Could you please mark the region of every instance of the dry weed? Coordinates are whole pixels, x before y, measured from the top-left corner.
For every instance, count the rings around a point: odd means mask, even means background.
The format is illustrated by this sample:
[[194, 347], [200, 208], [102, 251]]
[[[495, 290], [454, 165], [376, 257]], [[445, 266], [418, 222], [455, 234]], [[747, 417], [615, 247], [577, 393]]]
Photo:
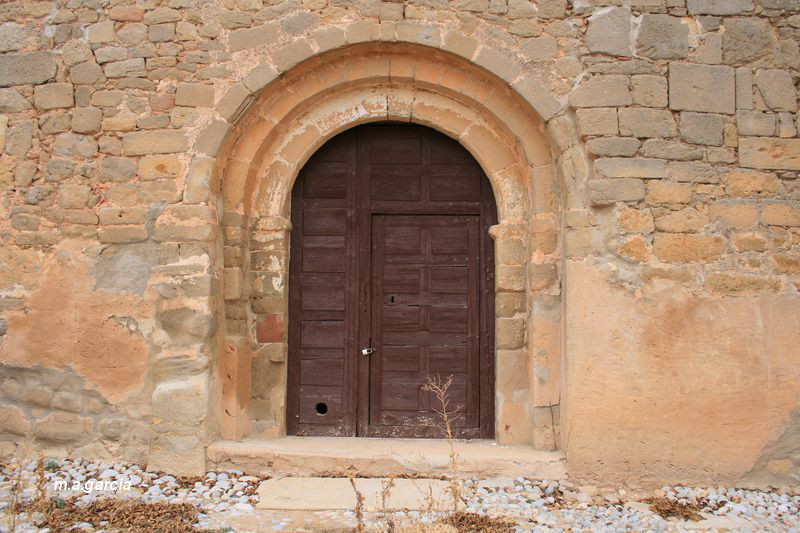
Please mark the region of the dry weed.
[[649, 504], [652, 510], [657, 514], [664, 518], [675, 517], [684, 520], [688, 520], [697, 521], [703, 518], [697, 513], [704, 507], [698, 503], [683, 503], [670, 499], [662, 497], [655, 497], [642, 500], [645, 503]]
[[179, 533], [196, 531], [193, 526], [197, 520], [198, 509], [190, 504], [146, 503], [135, 500], [103, 498], [86, 505], [76, 505], [73, 501], [51, 500], [26, 505], [22, 510], [31, 513], [42, 512], [46, 520], [39, 527], [48, 527], [52, 531], [68, 531], [75, 523], [86, 522], [97, 526], [102, 522], [106, 522], [104, 528], [118, 528], [125, 531], [139, 532], [166, 531]]
[[441, 423], [440, 428], [443, 432], [449, 447], [449, 462], [450, 466], [449, 479], [449, 491], [452, 497], [453, 512], [457, 512], [459, 504], [462, 501], [461, 496], [461, 488], [458, 476], [458, 455], [455, 448], [454, 418], [453, 413], [457, 410], [451, 410], [450, 405], [449, 390], [452, 384], [452, 375], [445, 382], [437, 375], [436, 377], [428, 376], [427, 383], [423, 386], [423, 390], [433, 393], [439, 403], [440, 407], [432, 409], [441, 417]]
[[515, 526], [514, 522], [504, 520], [474, 513], [462, 512], [457, 512], [439, 520], [439, 523], [445, 524], [451, 526], [460, 533], [509, 533], [513, 532]]
[[356, 528], [353, 530], [359, 533], [365, 533], [364, 516], [363, 508], [364, 506], [364, 496], [358, 489], [355, 482], [354, 477], [350, 476], [349, 479], [351, 485], [355, 493], [356, 497], [355, 518], [356, 516]]

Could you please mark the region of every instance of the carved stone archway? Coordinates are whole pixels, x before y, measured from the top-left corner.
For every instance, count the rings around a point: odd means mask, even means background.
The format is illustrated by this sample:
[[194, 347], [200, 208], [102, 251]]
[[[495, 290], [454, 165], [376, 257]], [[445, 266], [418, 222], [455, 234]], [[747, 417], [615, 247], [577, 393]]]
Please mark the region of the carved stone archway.
[[544, 123], [560, 111], [560, 104], [536, 81], [498, 55], [493, 62], [484, 48], [458, 53], [411, 42], [378, 41], [336, 46], [327, 51], [293, 43], [273, 54], [273, 62], [258, 65], [218, 103], [217, 110], [224, 119], [209, 123], [198, 137], [187, 183], [207, 178], [221, 219], [220, 256], [222, 260], [225, 327], [220, 333], [218, 356], [212, 365], [218, 389], [210, 394], [211, 413], [218, 413], [219, 428], [207, 427], [205, 434], [222, 434], [223, 438], [272, 437], [285, 434], [287, 296], [290, 192], [300, 169], [314, 152], [332, 136], [360, 124], [383, 121], [406, 121], [431, 127], [459, 141], [479, 162], [492, 184], [500, 222], [489, 231], [495, 240], [496, 276], [496, 438], [500, 443], [531, 444], [543, 450], [557, 447], [561, 357], [560, 296], [560, 248], [561, 204], [557, 171]]

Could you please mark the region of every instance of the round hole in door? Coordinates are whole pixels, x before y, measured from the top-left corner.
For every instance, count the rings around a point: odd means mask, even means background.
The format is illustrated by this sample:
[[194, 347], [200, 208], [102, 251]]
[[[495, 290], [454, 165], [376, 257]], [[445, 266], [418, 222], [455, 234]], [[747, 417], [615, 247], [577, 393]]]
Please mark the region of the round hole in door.
[[328, 407], [326, 403], [322, 402], [315, 404], [315, 409], [318, 415], [324, 415], [328, 412]]

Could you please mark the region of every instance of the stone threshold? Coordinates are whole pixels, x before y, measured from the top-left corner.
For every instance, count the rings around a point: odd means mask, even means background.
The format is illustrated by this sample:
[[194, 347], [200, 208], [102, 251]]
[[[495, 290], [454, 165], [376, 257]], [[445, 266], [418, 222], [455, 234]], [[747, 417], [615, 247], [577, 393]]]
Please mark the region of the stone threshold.
[[[336, 437], [304, 437], [289, 436], [272, 439], [218, 440], [207, 447], [207, 469], [214, 470], [232, 468], [256, 475], [285, 476], [343, 476], [372, 477], [405, 476], [437, 477], [449, 474], [449, 447], [447, 441], [439, 439], [391, 439]], [[567, 479], [564, 453], [557, 451], [541, 451], [525, 445], [503, 445], [490, 440], [456, 441], [455, 449], [458, 456], [458, 475], [463, 478], [524, 477], [535, 479]]]
[[[368, 512], [405, 510], [412, 511], [445, 511], [453, 509], [453, 502], [448, 489], [449, 481], [423, 479], [354, 478], [352, 485], [349, 479], [339, 478], [287, 477], [263, 481], [257, 491], [260, 499], [255, 508], [271, 510], [308, 511], [337, 510], [355, 510], [357, 503], [357, 490], [362, 499], [363, 510]], [[458, 509], [462, 511], [465, 507], [463, 502], [459, 502]]]

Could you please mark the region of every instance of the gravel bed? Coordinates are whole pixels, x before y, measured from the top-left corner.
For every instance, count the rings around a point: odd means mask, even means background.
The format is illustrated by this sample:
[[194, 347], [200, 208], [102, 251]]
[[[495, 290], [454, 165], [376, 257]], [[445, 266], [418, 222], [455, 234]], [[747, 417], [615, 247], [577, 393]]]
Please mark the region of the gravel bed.
[[[599, 491], [593, 487], [576, 487], [566, 481], [531, 480], [524, 478], [495, 480], [467, 480], [464, 485], [465, 511], [498, 518], [510, 518], [517, 523], [515, 532], [614, 531], [637, 531], [674, 532], [704, 530], [800, 532], [800, 488], [769, 491], [723, 488], [664, 487], [653, 492], [652, 497], [664, 498], [679, 504], [688, 504], [697, 509], [702, 521], [689, 521], [663, 517], [654, 512], [649, 504], [628, 496], [625, 491]], [[365, 524], [377, 531], [388, 531], [388, 522], [402, 523], [414, 520], [429, 523], [439, 520], [444, 514], [435, 512], [396, 512], [392, 513], [365, 513]], [[352, 512], [337, 513], [350, 527], [355, 526], [355, 518]]]
[[[663, 487], [653, 492], [651, 496], [696, 509], [701, 520], [697, 522], [662, 517], [653, 512], [649, 503], [638, 501], [623, 490], [599, 490], [592, 487], [577, 487], [566, 481], [518, 479], [465, 480], [463, 490], [465, 512], [513, 520], [518, 532], [580, 530], [593, 531], [684, 531], [717, 529], [748, 531], [785, 531], [800, 533], [800, 488], [767, 491], [724, 488]], [[104, 497], [134, 498], [147, 503], [189, 503], [200, 509], [199, 526], [219, 527], [220, 518], [231, 518], [231, 525], [235, 527], [236, 517], [251, 515], [258, 500], [255, 492], [262, 479], [238, 471], [212, 472], [197, 478], [180, 478], [146, 470], [134, 464], [90, 462], [77, 459], [45, 462], [45, 475], [49, 497], [57, 498], [77, 498], [78, 504], [87, 504]], [[21, 479], [20, 500], [28, 501], [35, 497], [36, 462], [24, 464], [21, 474], [17, 467], [5, 465], [0, 470], [0, 531], [7, 532], [7, 511], [16, 479]], [[441, 512], [412, 512], [365, 513], [365, 523], [370, 530], [385, 531], [389, 523], [434, 522], [443, 517]], [[336, 524], [346, 527], [355, 527], [355, 513], [348, 511], [305, 513], [316, 518], [313, 522]], [[280, 512], [271, 512], [271, 517], [263, 522], [262, 527], [274, 531], [294, 531], [292, 518], [280, 516]], [[33, 524], [37, 520], [22, 513], [18, 521], [17, 532], [42, 531]], [[74, 530], [96, 531], [90, 523], [75, 524]], [[64, 482], [69, 490], [54, 490], [55, 482]], [[79, 484], [83, 490], [71, 490]], [[108, 490], [115, 483], [118, 490]]]
[[[244, 475], [241, 471], [209, 472], [204, 476], [195, 479], [179, 478], [161, 473], [148, 471], [135, 464], [94, 462], [78, 459], [53, 460], [49, 458], [45, 464], [44, 476], [49, 497], [63, 499], [76, 498], [78, 504], [88, 504], [99, 498], [112, 497], [125, 499], [135, 498], [147, 503], [186, 503], [194, 505], [203, 513], [226, 512], [237, 514], [252, 512], [259, 497], [254, 493], [263, 479], [255, 476]], [[5, 512], [12, 496], [12, 490], [17, 480], [21, 481], [20, 502], [29, 502], [35, 497], [36, 461], [25, 463], [21, 473], [18, 466], [4, 465], [0, 472], [0, 511]], [[28, 522], [21, 520], [23, 527], [19, 531], [39, 531], [35, 527], [26, 529]], [[0, 519], [0, 532], [5, 533], [7, 528]], [[57, 490], [58, 484], [64, 483], [68, 490]], [[201, 525], [206, 515], [199, 514]], [[80, 529], [88, 530], [88, 525], [83, 525]]]

